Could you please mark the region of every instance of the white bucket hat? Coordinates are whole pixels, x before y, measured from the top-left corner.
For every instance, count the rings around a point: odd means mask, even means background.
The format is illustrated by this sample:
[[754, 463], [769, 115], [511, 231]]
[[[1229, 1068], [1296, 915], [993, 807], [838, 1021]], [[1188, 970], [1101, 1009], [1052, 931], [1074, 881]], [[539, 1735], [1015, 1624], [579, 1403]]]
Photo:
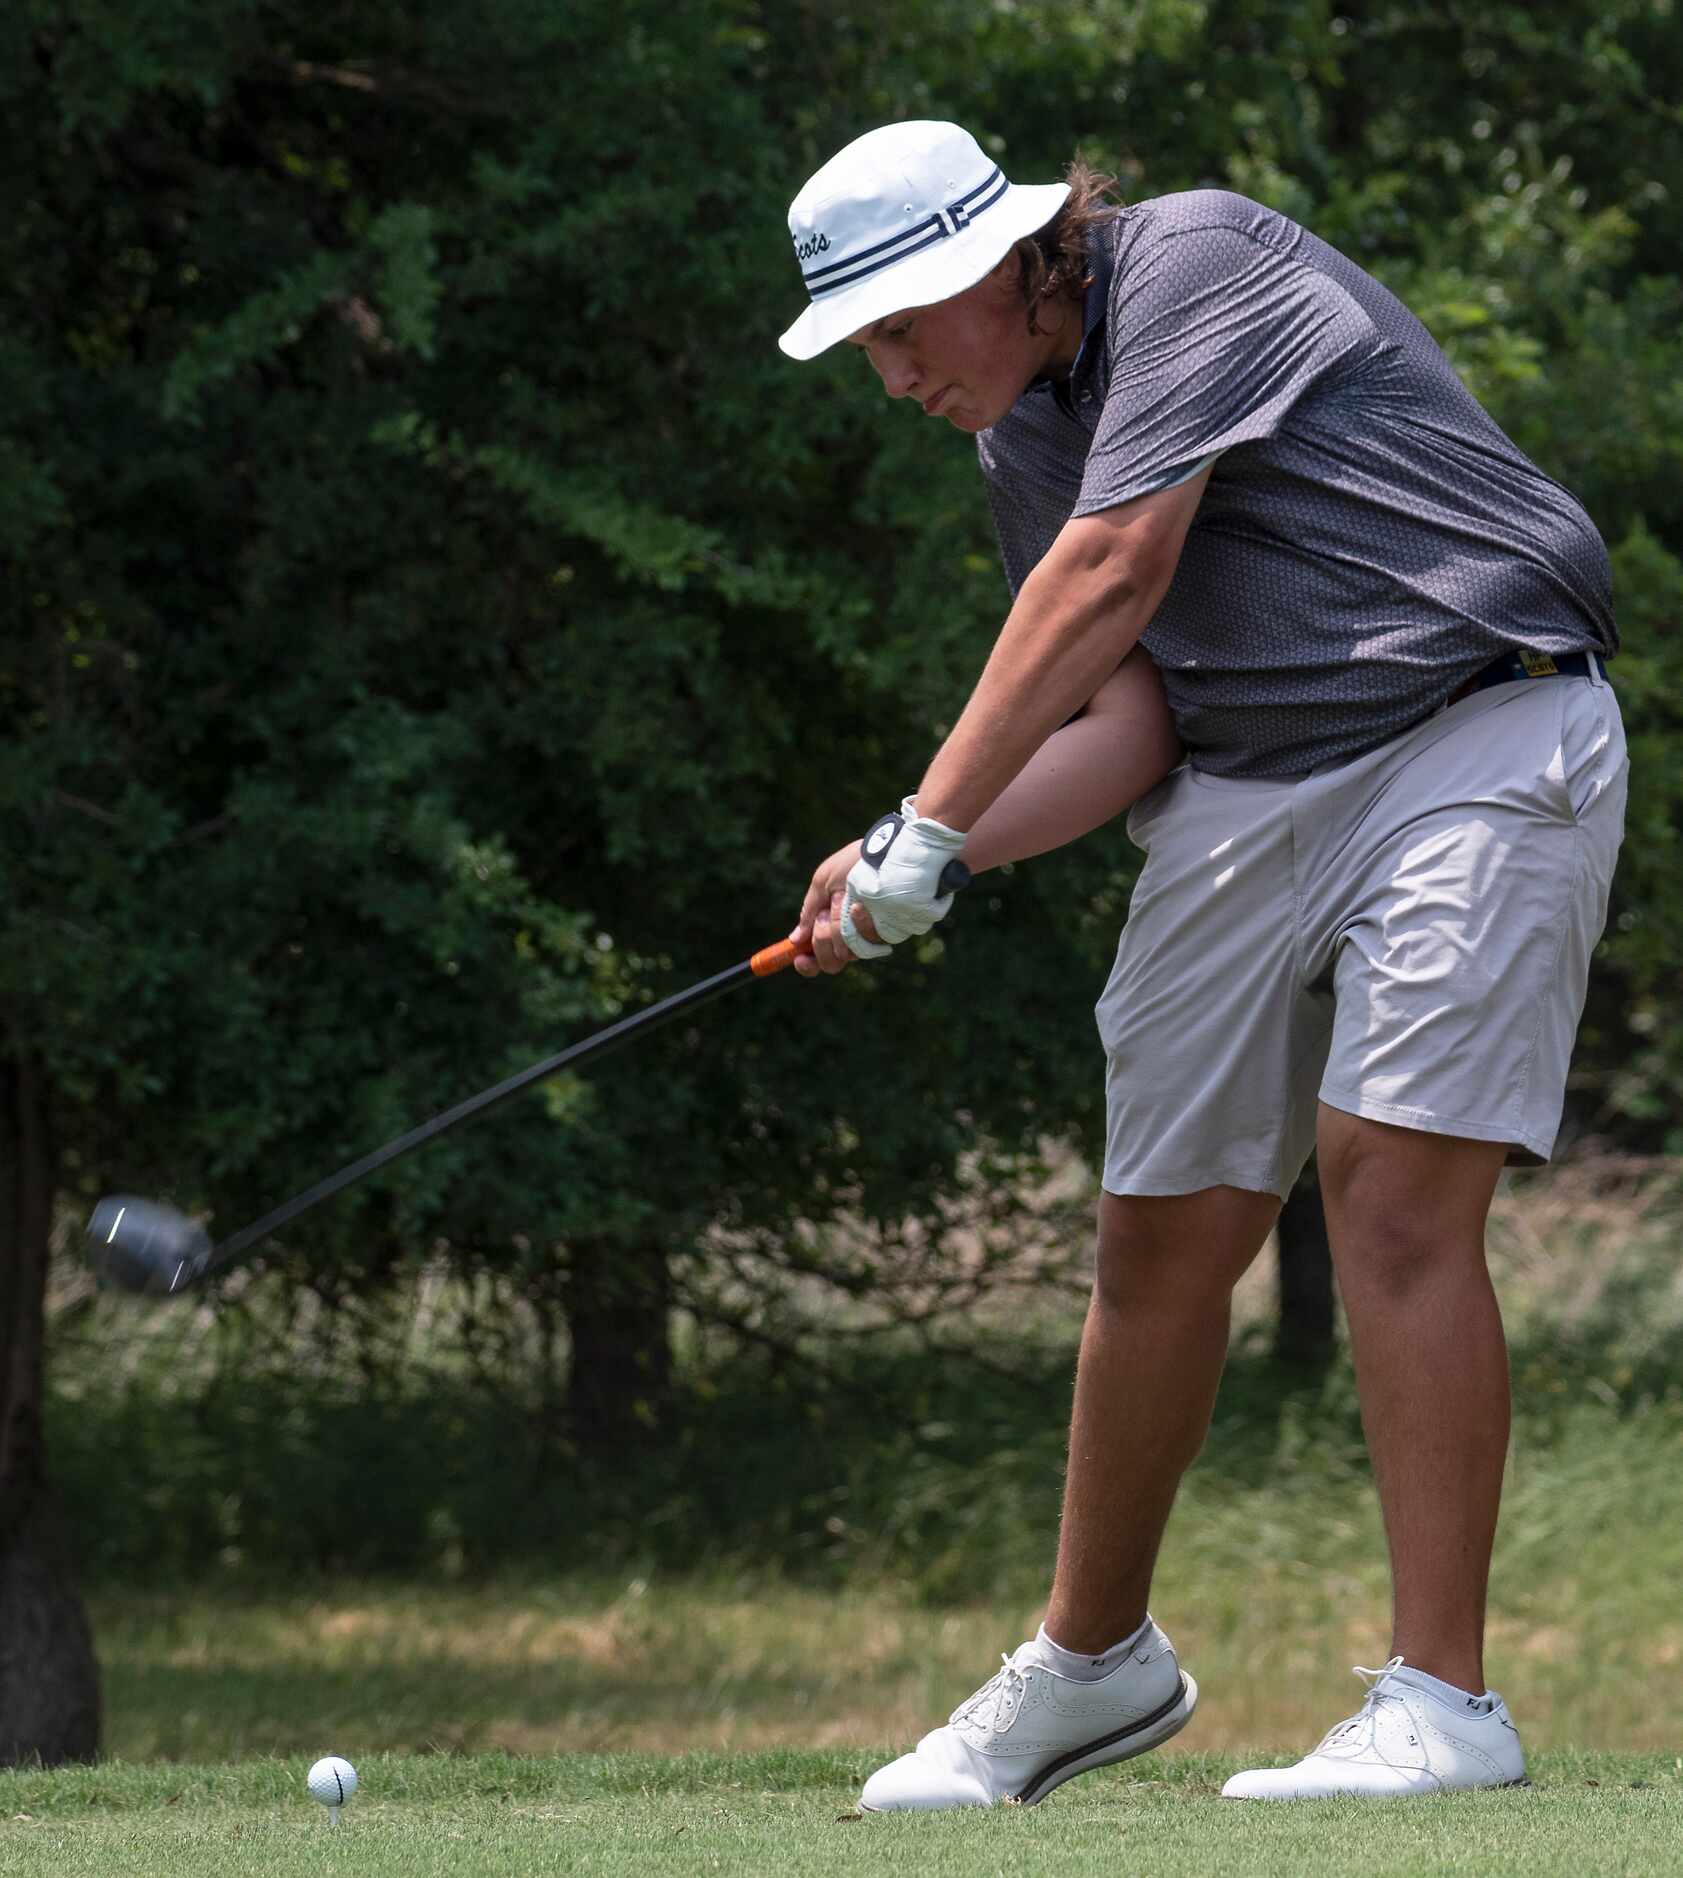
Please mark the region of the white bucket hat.
[[1013, 186], [967, 131], [949, 122], [911, 121], [878, 128], [847, 145], [810, 179], [790, 207], [789, 228], [812, 303], [779, 339], [784, 353], [803, 361], [890, 313], [951, 298], [981, 280], [1016, 243], [1050, 221], [1069, 195], [1068, 185]]

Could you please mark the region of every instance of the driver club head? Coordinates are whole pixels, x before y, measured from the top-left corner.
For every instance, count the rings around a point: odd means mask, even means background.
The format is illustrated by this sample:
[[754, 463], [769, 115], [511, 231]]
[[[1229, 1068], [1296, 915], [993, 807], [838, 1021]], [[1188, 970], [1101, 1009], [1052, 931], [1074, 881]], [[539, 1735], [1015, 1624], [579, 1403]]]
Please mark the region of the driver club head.
[[194, 1284], [208, 1268], [213, 1246], [203, 1228], [174, 1207], [130, 1196], [110, 1196], [97, 1202], [87, 1226], [89, 1260], [100, 1282], [138, 1295], [165, 1296], [177, 1294]]

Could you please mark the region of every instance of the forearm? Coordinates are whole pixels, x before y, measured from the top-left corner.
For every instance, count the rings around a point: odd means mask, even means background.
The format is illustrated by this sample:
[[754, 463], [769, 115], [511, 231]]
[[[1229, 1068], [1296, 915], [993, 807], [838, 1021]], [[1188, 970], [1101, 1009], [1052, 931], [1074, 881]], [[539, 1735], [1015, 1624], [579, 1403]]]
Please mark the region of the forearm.
[[1084, 713], [1049, 736], [970, 830], [963, 857], [976, 872], [1046, 852], [1076, 840], [1128, 808], [1180, 761], [1182, 752], [1169, 715], [1158, 674], [1144, 653], [1137, 650], [1097, 693]]
[[1105, 718], [1081, 717], [1053, 734], [975, 824], [965, 845], [964, 858], [975, 872], [1047, 852], [1077, 840], [1130, 807], [1175, 766], [1152, 750], [1120, 741]]
[[1021, 588], [968, 704], [922, 780], [917, 795], [920, 813], [969, 832], [1043, 746], [1111, 678], [1148, 625], [1171, 580], [1192, 507], [1208, 472], [1179, 489], [1069, 524]]
[[[973, 695], [915, 794], [918, 815], [965, 834], [965, 858], [972, 869], [994, 866], [1074, 840], [1133, 801], [1179, 761], [1180, 752], [1156, 667], [1133, 649], [1167, 591], [1210, 470], [1208, 463], [1198, 473], [1153, 494], [1069, 521], [1021, 588]], [[936, 918], [941, 855], [952, 846], [914, 824], [886, 835], [854, 897], [868, 914], [885, 905], [908, 933], [922, 932]], [[797, 945], [809, 936], [814, 956], [797, 970], [833, 972], [849, 963], [848, 948], [835, 933], [862, 851], [858, 843], [821, 863], [809, 885], [795, 933]], [[892, 889], [883, 886], [884, 866], [900, 868]], [[909, 846], [897, 856], [891, 843], [905, 836]], [[891, 944], [895, 936], [878, 918], [878, 930]]]
[[[1129, 806], [1179, 762], [1182, 754], [1157, 668], [1142, 650], [1135, 650], [1098, 688], [1078, 717], [1052, 733], [975, 824], [964, 847], [964, 859], [975, 872], [1038, 854], [1076, 839]], [[812, 957], [797, 958], [797, 970], [808, 976], [842, 970], [853, 956], [836, 933], [848, 874], [861, 855], [857, 840], [827, 858], [814, 872], [791, 938]], [[875, 937], [867, 914], [855, 913], [867, 940]]]
[[1079, 711], [1138, 638], [1149, 617], [1129, 618], [1137, 609], [1125, 598], [1102, 630], [1062, 630], [1038, 619], [1020, 627], [1015, 608], [962, 715], [926, 772], [917, 793], [919, 812], [951, 826], [972, 831], [1030, 761], [1047, 747], [1075, 712]]

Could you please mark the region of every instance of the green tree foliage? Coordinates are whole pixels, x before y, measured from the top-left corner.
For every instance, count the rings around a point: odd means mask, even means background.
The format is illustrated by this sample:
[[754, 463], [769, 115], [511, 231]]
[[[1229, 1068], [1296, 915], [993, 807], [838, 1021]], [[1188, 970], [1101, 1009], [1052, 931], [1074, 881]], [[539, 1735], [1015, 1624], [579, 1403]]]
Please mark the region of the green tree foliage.
[[[767, 332], [791, 286], [777, 226], [787, 164], [727, 18], [694, 6], [643, 27], [607, 9], [360, 9], [303, 26], [273, 8], [194, 5], [116, 16], [43, 6], [7, 72], [7, 597], [4, 963], [7, 1048], [41, 1058], [66, 1191], [166, 1189], [227, 1228], [429, 1111], [620, 1011], [724, 964], [785, 929], [811, 861], [909, 786], [986, 645], [1001, 587], [976, 537], [968, 465], [944, 466], [945, 504], [922, 512], [873, 403], [794, 385]], [[975, 896], [964, 970], [943, 971], [940, 947], [835, 988], [779, 984], [370, 1181], [289, 1239], [299, 1275], [342, 1304], [438, 1237], [464, 1270], [507, 1273], [633, 1372], [681, 1277], [696, 1307], [750, 1321], [761, 1308], [741, 1286], [802, 1217], [930, 1218], [977, 1181], [977, 1134], [1008, 1156], [1066, 1125], [1091, 990], [1056, 933], [993, 893]], [[894, 572], [899, 550], [925, 558], [926, 645]], [[726, 1285], [700, 1247], [709, 1228], [732, 1235]], [[985, 929], [1017, 924], [1029, 944], [992, 945]], [[862, 1288], [871, 1265], [851, 1256], [838, 1278]]]
[[[879, 399], [854, 356], [793, 368], [772, 343], [801, 297], [781, 221], [788, 195], [843, 140], [892, 115], [953, 115], [982, 131], [1015, 175], [1050, 177], [1078, 144], [1139, 194], [1223, 182], [1296, 213], [1404, 293], [1518, 440], [1587, 500], [1616, 552], [1628, 652], [1618, 668], [1638, 762], [1630, 851], [1585, 1037], [1576, 1121], [1640, 1145], [1672, 1145], [1678, 1092], [1675, 690], [1665, 664], [1683, 584], [1675, 254], [1683, 159], [1677, 38], [1664, 0], [1536, 11], [1184, 0], [976, 5], [467, 0], [293, 10], [254, 0], [22, 0], [0, 28], [0, 555], [5, 556], [0, 971], [7, 1049], [44, 1063], [66, 1187], [167, 1186], [227, 1227], [451, 1098], [777, 934], [813, 860], [910, 787], [981, 663], [1004, 601], [973, 464], [961, 442]], [[829, 987], [770, 986], [592, 1077], [400, 1165], [297, 1231], [298, 1268], [336, 1297], [436, 1237], [631, 1349], [678, 1291], [712, 1314], [758, 1322], [739, 1277], [802, 1254], [795, 1218], [937, 1219], [974, 1178], [978, 1139], [1010, 1156], [1055, 1133], [1092, 1145], [1100, 1096], [1087, 1010], [1126, 903], [1129, 854], [1119, 832], [977, 886], [942, 944]], [[747, 1258], [720, 1284], [710, 1229]]]

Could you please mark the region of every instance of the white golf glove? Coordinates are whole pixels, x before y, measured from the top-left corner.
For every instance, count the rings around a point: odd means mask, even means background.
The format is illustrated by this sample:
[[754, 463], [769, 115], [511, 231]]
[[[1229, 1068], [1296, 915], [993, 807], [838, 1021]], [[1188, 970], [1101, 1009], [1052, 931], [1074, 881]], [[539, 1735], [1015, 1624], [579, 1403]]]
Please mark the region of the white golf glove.
[[[865, 835], [859, 859], [848, 874], [840, 925], [841, 937], [857, 958], [885, 957], [895, 944], [926, 933], [948, 913], [954, 896], [939, 885], [943, 870], [962, 852], [966, 835], [916, 813], [913, 797], [907, 797], [898, 813], [882, 816]], [[852, 915], [855, 906], [867, 910], [883, 943], [876, 945], [859, 934]]]

